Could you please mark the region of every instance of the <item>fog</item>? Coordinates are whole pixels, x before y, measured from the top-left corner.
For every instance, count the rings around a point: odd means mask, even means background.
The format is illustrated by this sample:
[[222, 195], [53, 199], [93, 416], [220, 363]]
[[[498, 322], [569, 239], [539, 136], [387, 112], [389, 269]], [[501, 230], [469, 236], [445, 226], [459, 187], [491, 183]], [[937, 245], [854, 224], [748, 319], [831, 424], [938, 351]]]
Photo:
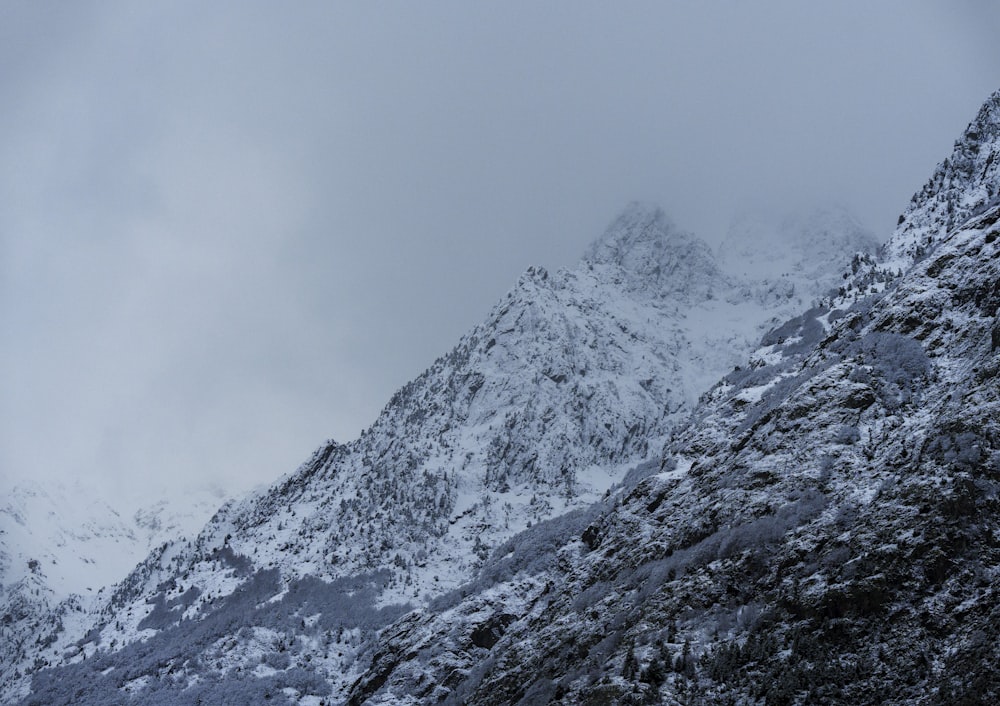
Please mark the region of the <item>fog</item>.
[[992, 2], [750, 2], [710, 3], [203, 3], [55, 2], [7, 3], [0, 11], [0, 318], [3, 327], [0, 471], [6, 480], [74, 478], [132, 499], [207, 481], [238, 491], [293, 470], [326, 437], [347, 442], [372, 422], [393, 391], [418, 374], [482, 318], [528, 265], [570, 266], [630, 199], [656, 201], [680, 226], [718, 242], [734, 213], [750, 208], [777, 212], [833, 202], [845, 205], [882, 238], [996, 84], [1000, 62], [1000, 9]]

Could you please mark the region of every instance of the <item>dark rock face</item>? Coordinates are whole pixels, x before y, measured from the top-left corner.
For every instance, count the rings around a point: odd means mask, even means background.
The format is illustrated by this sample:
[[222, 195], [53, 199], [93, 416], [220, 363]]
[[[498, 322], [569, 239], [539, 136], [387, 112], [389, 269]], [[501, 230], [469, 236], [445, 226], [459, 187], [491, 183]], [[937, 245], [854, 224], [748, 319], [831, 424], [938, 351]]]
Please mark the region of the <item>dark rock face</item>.
[[490, 618], [485, 622], [477, 626], [472, 632], [471, 637], [471, 641], [474, 646], [487, 649], [491, 648], [497, 643], [511, 623], [517, 620], [517, 616], [507, 613], [501, 613]]

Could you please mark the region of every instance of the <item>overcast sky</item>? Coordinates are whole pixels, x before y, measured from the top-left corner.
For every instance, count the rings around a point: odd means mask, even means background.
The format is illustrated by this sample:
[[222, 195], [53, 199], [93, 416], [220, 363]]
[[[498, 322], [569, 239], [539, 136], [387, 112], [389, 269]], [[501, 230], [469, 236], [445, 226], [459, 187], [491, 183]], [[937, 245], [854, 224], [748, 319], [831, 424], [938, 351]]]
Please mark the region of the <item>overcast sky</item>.
[[735, 211], [750, 207], [780, 208], [833, 201], [846, 204], [881, 237], [1000, 80], [1000, 8], [991, 0], [923, 2], [469, 2], [13, 2], [0, 4], [0, 196], [2, 364], [0, 470], [4, 477], [74, 477], [126, 491], [212, 479], [237, 490], [290, 472], [326, 437], [348, 441], [369, 425], [395, 389], [419, 373], [482, 317], [528, 265], [570, 266], [629, 199], [656, 200], [680, 226], [717, 241]]

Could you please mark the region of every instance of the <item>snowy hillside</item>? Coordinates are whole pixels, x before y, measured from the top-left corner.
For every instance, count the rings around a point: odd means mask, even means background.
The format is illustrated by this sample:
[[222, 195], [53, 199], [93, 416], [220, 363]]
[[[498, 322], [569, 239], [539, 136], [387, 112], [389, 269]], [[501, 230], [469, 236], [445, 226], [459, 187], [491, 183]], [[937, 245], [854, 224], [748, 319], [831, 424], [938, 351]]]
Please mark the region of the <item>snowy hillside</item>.
[[997, 621], [1000, 563], [998, 487], [1000, 476], [1000, 328], [997, 323], [1000, 270], [1000, 206], [943, 236], [935, 250], [885, 295], [853, 310], [802, 319], [771, 338], [756, 359], [770, 363], [726, 377], [647, 479], [607, 500], [587, 517], [527, 534], [522, 542], [551, 547], [548, 559], [518, 557], [515, 545], [499, 555], [472, 586], [384, 630], [368, 671], [354, 684], [348, 703], [780, 703], [923, 704], [994, 703], [1000, 696]]
[[113, 507], [94, 490], [79, 482], [69, 486], [31, 482], [22, 482], [3, 491], [0, 512], [0, 582], [6, 586], [31, 576], [42, 577], [48, 589], [58, 601], [72, 594], [96, 590], [126, 575], [151, 548], [165, 541], [199, 530], [224, 498], [222, 491], [216, 488], [192, 489], [185, 493], [184, 503], [161, 500], [137, 510], [130, 516], [124, 516], [128, 511]]
[[900, 217], [898, 226], [891, 240], [887, 243], [881, 258], [882, 266], [889, 270], [906, 270], [910, 263], [923, 257], [952, 229], [997, 204], [1000, 197], [1000, 90], [987, 99], [977, 115], [955, 143], [953, 152], [937, 169], [921, 190], [914, 195], [909, 205]]
[[9, 681], [12, 671], [60, 624], [75, 623], [81, 626], [90, 607], [100, 605], [102, 589], [124, 578], [156, 545], [199, 530], [223, 498], [220, 490], [214, 489], [190, 489], [183, 504], [160, 501], [129, 516], [99, 497], [94, 489], [81, 483], [65, 486], [52, 483], [23, 482], [0, 491], [0, 607], [0, 678]]

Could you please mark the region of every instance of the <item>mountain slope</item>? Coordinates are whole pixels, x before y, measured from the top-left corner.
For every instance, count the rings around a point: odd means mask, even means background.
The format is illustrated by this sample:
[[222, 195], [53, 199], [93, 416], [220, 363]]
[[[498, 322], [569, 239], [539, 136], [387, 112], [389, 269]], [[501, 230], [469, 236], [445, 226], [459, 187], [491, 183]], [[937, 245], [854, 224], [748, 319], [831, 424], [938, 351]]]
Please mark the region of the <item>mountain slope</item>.
[[[697, 396], [737, 362], [776, 318], [785, 318], [804, 304], [793, 292], [779, 297], [755, 295], [769, 288], [723, 275], [707, 245], [674, 227], [658, 208], [633, 204], [589, 250], [578, 268], [554, 273], [530, 269], [480, 326], [391, 400], [373, 426], [354, 443], [324, 445], [300, 469], [268, 489], [221, 509], [194, 542], [163, 546], [115, 588], [87, 635], [62, 633], [37, 659], [68, 667], [35, 675], [35, 698], [57, 703], [63, 686], [75, 684], [77, 704], [139, 692], [148, 701], [197, 684], [209, 701], [229, 693], [231, 677], [252, 674], [246, 699], [286, 687], [306, 695], [346, 689], [363, 666], [367, 639], [411, 605], [422, 605], [467, 581], [493, 549], [524, 529], [567, 513], [570, 524], [633, 465], [659, 453], [673, 428], [689, 413]], [[826, 263], [838, 272], [844, 262]]]
[[103, 588], [123, 579], [154, 546], [198, 530], [223, 497], [220, 490], [208, 488], [188, 489], [183, 506], [163, 500], [135, 512], [132, 516], [110, 505], [91, 488], [79, 482], [67, 487], [52, 483], [23, 482], [4, 490], [0, 515], [0, 681], [11, 682], [18, 664], [23, 664], [37, 647], [56, 642], [53, 632], [80, 630], [88, 621], [88, 609], [101, 603]]

